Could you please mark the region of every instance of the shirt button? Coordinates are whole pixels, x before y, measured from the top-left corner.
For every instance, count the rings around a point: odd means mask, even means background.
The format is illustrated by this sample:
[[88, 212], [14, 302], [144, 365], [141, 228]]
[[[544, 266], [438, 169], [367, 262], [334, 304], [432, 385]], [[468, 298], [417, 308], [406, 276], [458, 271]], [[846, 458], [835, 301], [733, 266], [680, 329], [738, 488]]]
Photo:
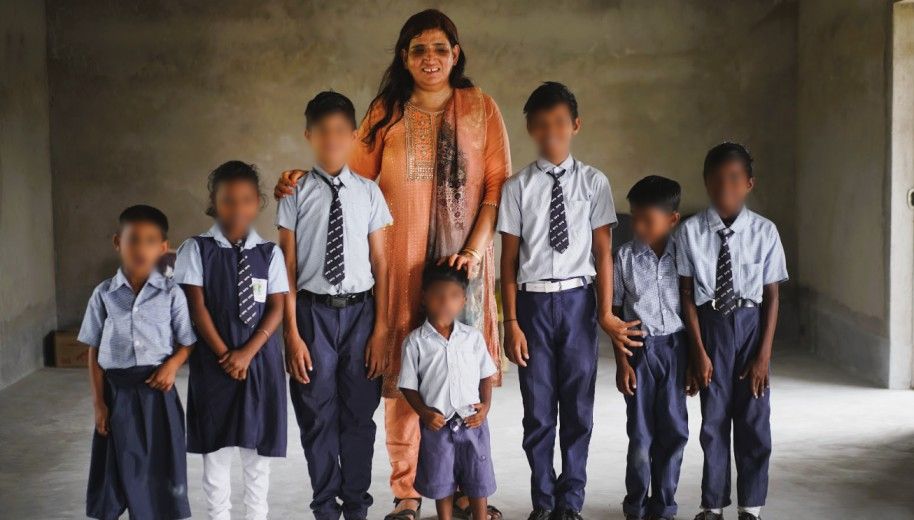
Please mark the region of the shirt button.
[[139, 341], [135, 341], [134, 344], [135, 347], [139, 347], [140, 346], [140, 342]]

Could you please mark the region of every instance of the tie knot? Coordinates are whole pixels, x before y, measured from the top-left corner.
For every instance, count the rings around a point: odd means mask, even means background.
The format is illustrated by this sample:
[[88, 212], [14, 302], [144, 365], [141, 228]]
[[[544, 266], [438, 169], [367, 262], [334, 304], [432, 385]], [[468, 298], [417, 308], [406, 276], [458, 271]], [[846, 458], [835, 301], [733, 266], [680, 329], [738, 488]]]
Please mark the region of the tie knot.
[[559, 168], [557, 168], [552, 171], [548, 172], [550, 176], [552, 176], [555, 181], [558, 181], [565, 173], [565, 169]]
[[726, 240], [727, 239], [735, 232], [733, 230], [729, 228], [724, 228], [726, 229], [719, 230], [718, 233], [722, 239]]

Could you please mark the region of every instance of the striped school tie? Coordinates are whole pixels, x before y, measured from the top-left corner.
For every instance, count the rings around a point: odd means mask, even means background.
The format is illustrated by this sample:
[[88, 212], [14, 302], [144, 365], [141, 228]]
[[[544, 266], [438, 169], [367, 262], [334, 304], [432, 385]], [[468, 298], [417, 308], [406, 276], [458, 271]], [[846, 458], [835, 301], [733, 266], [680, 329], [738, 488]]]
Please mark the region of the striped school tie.
[[550, 215], [549, 242], [551, 246], [560, 253], [564, 253], [569, 244], [568, 232], [563, 192], [560, 183], [560, 179], [565, 173], [565, 169], [558, 169], [548, 173], [553, 179], [552, 195], [550, 205]]
[[248, 251], [243, 249], [243, 241], [239, 241], [235, 246], [238, 256], [238, 307], [239, 317], [243, 323], [250, 326], [255, 323], [257, 312], [253, 295], [252, 276], [251, 266], [248, 260]]
[[716, 270], [715, 306], [717, 310], [726, 316], [732, 312], [736, 306], [736, 297], [734, 289], [731, 256], [728, 240], [731, 235], [735, 232], [728, 228], [718, 231], [721, 241]]
[[323, 275], [330, 285], [337, 285], [344, 279], [345, 271], [343, 236], [343, 213], [339, 193], [340, 185], [327, 182], [332, 192], [332, 198], [329, 215]]

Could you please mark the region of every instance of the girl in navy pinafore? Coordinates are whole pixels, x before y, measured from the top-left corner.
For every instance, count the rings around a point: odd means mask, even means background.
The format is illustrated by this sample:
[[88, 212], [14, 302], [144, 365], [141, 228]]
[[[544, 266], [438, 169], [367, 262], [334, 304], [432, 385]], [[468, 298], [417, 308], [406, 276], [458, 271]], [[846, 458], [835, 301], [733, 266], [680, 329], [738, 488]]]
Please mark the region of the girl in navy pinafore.
[[[284, 457], [286, 453], [287, 411], [284, 363], [279, 339], [273, 333], [281, 320], [283, 294], [289, 289], [281, 250], [274, 244], [261, 239], [251, 225], [260, 207], [259, 181], [254, 167], [236, 160], [218, 167], [210, 176], [211, 206], [209, 212], [218, 220], [209, 231], [184, 242], [179, 250], [174, 277], [186, 289], [199, 339], [189, 361], [190, 373], [187, 406], [187, 452], [204, 454], [204, 487], [210, 519], [229, 519], [230, 469], [235, 447], [239, 449], [244, 469], [246, 519], [266, 519], [269, 476], [269, 457]], [[232, 243], [227, 236], [244, 236]], [[232, 202], [221, 205], [223, 198]]]

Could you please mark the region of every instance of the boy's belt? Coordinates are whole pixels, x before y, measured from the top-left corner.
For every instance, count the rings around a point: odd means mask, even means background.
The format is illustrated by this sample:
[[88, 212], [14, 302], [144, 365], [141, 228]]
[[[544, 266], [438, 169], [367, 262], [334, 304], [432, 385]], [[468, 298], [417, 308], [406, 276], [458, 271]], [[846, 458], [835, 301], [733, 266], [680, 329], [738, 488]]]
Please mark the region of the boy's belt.
[[579, 277], [561, 280], [549, 280], [523, 283], [519, 285], [519, 290], [524, 292], [543, 293], [552, 293], [586, 286], [591, 283], [590, 277], [581, 276]]
[[327, 294], [319, 294], [304, 290], [300, 290], [299, 295], [315, 303], [319, 303], [334, 308], [343, 308], [366, 301], [373, 295], [373, 291], [369, 290], [358, 293], [333, 295]]
[[[755, 307], [759, 306], [755, 301], [747, 299], [740, 298], [736, 300], [736, 308], [744, 307], [748, 308]], [[716, 299], [712, 299], [707, 303], [702, 305], [706, 305], [717, 312], [717, 308]]]

